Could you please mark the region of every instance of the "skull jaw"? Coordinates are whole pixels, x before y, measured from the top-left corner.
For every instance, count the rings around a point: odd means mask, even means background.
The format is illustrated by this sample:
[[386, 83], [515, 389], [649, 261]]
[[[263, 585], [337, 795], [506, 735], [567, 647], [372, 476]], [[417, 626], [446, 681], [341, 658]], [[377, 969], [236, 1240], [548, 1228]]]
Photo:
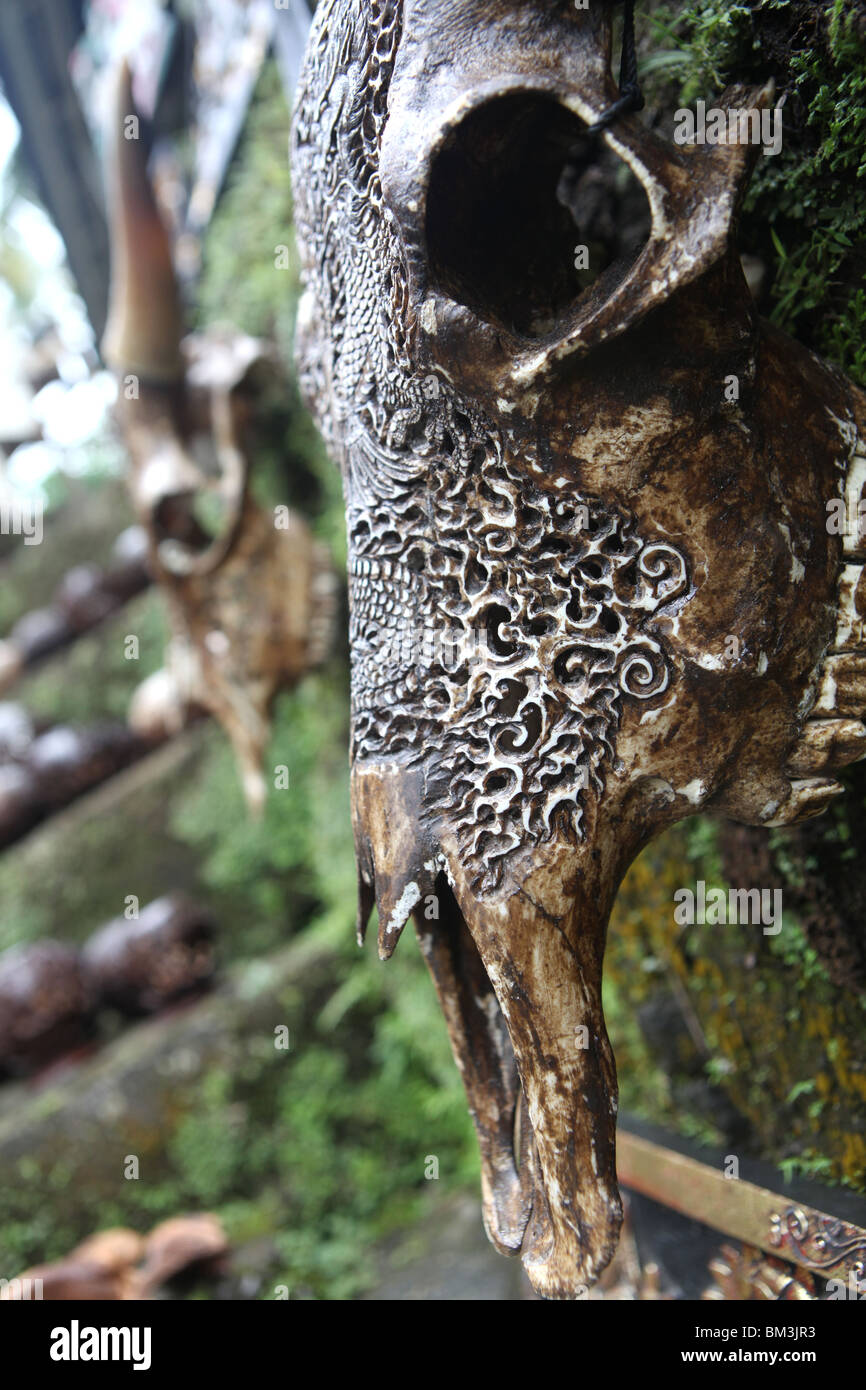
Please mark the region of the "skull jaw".
[[392, 953], [409, 911], [441, 1003], [479, 1139], [485, 1228], [502, 1254], [520, 1254], [535, 1290], [546, 1299], [574, 1299], [596, 1280], [615, 1253], [622, 1216], [615, 1166], [617, 1091], [615, 1064], [604, 1022], [601, 999], [603, 949], [610, 910], [622, 873], [638, 849], [627, 835], [593, 835], [578, 845], [555, 835], [547, 845], [533, 846], [531, 867], [515, 869], [495, 896], [476, 891], [454, 835], [441, 821], [432, 826], [423, 809], [423, 773], [397, 765], [356, 763], [353, 773], [353, 808], [361, 881], [361, 933], [375, 893], [380, 919], [379, 950], [385, 959]]
[[[454, 881], [454, 894], [505, 1021], [519, 1079], [517, 1165], [522, 1210], [528, 1217], [520, 1245], [521, 1256], [535, 1290], [546, 1298], [573, 1299], [595, 1281], [615, 1252], [623, 1212], [616, 1183], [615, 1148], [617, 1093], [615, 1064], [605, 1027], [601, 1003], [602, 960], [611, 893], [601, 874], [593, 874], [589, 846], [551, 845], [543, 856], [535, 852], [532, 872], [510, 884], [496, 902], [479, 900], [467, 880], [455, 842], [447, 834], [442, 841]], [[506, 1245], [508, 1232], [498, 1227], [501, 1185], [484, 1194], [487, 1229], [498, 1246]]]

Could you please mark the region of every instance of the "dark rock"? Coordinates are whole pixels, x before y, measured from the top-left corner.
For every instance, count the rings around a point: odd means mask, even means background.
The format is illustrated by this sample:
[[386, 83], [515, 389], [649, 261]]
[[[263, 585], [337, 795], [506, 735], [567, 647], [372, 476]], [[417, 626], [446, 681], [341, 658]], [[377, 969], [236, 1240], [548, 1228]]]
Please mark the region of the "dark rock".
[[28, 769], [12, 763], [0, 766], [0, 845], [6, 845], [26, 832], [39, 818], [41, 810], [34, 777]]
[[363, 1296], [368, 1301], [521, 1301], [535, 1297], [519, 1262], [502, 1260], [485, 1236], [479, 1202], [463, 1194], [456, 1194], [440, 1198], [431, 1193], [431, 1211], [408, 1234], [402, 1233], [383, 1243], [375, 1257], [379, 1277], [374, 1288]]
[[92, 1032], [93, 996], [77, 952], [59, 943], [49, 941], [11, 949], [0, 956], [0, 1070], [13, 1075], [25, 1075], [39, 1069], [89, 1039]]
[[[1, 1296], [8, 1301], [18, 1301], [19, 1297], [30, 1299], [37, 1296], [45, 1301], [118, 1301], [141, 1296], [138, 1287], [97, 1263], [69, 1257], [65, 1260], [28, 1269], [13, 1282]], [[38, 1289], [38, 1296], [33, 1292], [16, 1295], [15, 1285], [25, 1288]]]
[[182, 1274], [191, 1280], [202, 1274], [216, 1273], [229, 1249], [228, 1240], [218, 1217], [209, 1212], [171, 1218], [159, 1224], [147, 1237], [144, 1262], [140, 1272], [143, 1285], [146, 1290], [155, 1289], [178, 1278]]
[[66, 804], [85, 791], [113, 775], [142, 754], [146, 745], [124, 724], [106, 724], [81, 730], [59, 725], [34, 740], [27, 758], [27, 765], [35, 776], [39, 798], [48, 808], [56, 808]]
[[175, 999], [205, 984], [212, 976], [215, 968], [213, 944], [214, 923], [208, 914], [182, 895], [170, 895], [147, 904], [137, 919], [117, 918], [95, 933], [85, 945], [83, 957], [88, 977], [100, 1000], [126, 1013], [141, 1014], [156, 1012]]

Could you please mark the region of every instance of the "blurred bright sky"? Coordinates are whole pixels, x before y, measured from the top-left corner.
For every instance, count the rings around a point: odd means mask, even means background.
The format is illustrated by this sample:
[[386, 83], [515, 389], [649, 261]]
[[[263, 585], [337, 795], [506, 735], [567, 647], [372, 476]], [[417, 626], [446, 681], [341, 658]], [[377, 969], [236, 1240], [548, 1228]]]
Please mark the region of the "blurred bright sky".
[[92, 375], [83, 354], [93, 350], [93, 336], [82, 300], [78, 296], [67, 267], [62, 239], [42, 209], [10, 187], [10, 164], [19, 139], [19, 127], [12, 112], [0, 94], [0, 205], [7, 209], [0, 236], [18, 251], [32, 261], [36, 269], [36, 288], [27, 312], [32, 323], [55, 324], [63, 347], [57, 362], [61, 380], [50, 381], [34, 398], [24, 376], [24, 366], [30, 343], [23, 316], [8, 285], [0, 281], [0, 421], [6, 438], [27, 434], [28, 422], [35, 420], [42, 429], [42, 440], [20, 446], [7, 458], [6, 479], [17, 490], [38, 495], [46, 478], [60, 468], [69, 473], [79, 473], [87, 468], [87, 455], [82, 446], [105, 428], [108, 411], [116, 393], [113, 378], [102, 370]]

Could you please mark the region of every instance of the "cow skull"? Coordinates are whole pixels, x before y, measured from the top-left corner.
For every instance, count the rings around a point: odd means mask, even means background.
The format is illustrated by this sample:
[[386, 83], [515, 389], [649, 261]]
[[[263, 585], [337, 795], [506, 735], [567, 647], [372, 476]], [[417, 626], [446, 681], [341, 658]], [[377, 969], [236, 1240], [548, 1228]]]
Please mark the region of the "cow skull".
[[167, 668], [141, 686], [130, 709], [130, 721], [143, 732], [174, 733], [193, 708], [206, 709], [220, 720], [233, 742], [249, 806], [259, 810], [267, 793], [260, 762], [269, 732], [269, 713], [274, 694], [323, 660], [329, 651], [335, 607], [335, 583], [326, 549], [314, 539], [304, 520], [284, 506], [269, 512], [250, 494], [250, 461], [243, 444], [244, 427], [251, 408], [248, 385], [267, 357], [262, 343], [231, 329], [183, 337], [181, 306], [168, 237], [149, 182], [137, 126], [128, 65], [119, 71], [109, 143], [108, 187], [112, 214], [112, 272], [110, 313], [103, 346], [104, 357], [119, 377], [119, 421], [131, 459], [130, 488], [137, 513], [148, 534], [151, 568], [167, 599], [172, 631]]
[[[298, 333], [303, 388], [344, 477], [349, 539], [353, 679], [352, 792], [360, 894], [359, 932], [377, 903], [380, 955], [389, 957], [410, 914], [438, 990], [480, 1138], [485, 1224], [499, 1250], [521, 1254], [535, 1288], [546, 1297], [573, 1298], [612, 1258], [622, 1216], [615, 1169], [616, 1074], [601, 1007], [602, 958], [609, 915], [623, 873], [653, 835], [703, 808], [755, 825], [783, 825], [822, 811], [841, 788], [828, 773], [863, 752], [866, 697], [856, 592], [860, 572], [826, 526], [826, 503], [856, 494], [865, 472], [864, 399], [849, 383], [756, 318], [731, 237], [753, 152], [742, 143], [676, 148], [624, 115], [595, 144], [589, 129], [618, 98], [610, 70], [611, 6], [512, 0], [320, 0], [293, 122], [293, 178], [306, 287]], [[626, 165], [645, 191], [651, 220], [647, 238], [582, 290], [574, 273], [574, 246], [583, 240], [564, 191], [597, 147]], [[760, 108], [770, 92], [731, 89], [730, 107]]]

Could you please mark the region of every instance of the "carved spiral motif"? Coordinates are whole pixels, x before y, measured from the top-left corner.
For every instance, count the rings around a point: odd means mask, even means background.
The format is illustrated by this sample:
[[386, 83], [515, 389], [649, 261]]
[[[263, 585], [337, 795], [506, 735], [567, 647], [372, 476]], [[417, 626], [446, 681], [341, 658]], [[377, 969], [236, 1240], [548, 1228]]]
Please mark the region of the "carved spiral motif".
[[666, 543], [651, 543], [644, 547], [638, 561], [640, 572], [649, 582], [648, 588], [655, 602], [665, 602], [683, 591], [686, 583], [686, 569], [684, 556], [671, 545]]
[[640, 699], [647, 699], [661, 693], [667, 688], [669, 676], [666, 664], [662, 655], [647, 648], [632, 651], [620, 667], [620, 686], [624, 694]]
[[813, 1211], [790, 1207], [782, 1214], [775, 1214], [771, 1220], [771, 1243], [785, 1255], [796, 1259], [797, 1263], [816, 1271], [835, 1270], [842, 1266], [853, 1271], [860, 1279], [866, 1268], [866, 1232], [837, 1218]]

